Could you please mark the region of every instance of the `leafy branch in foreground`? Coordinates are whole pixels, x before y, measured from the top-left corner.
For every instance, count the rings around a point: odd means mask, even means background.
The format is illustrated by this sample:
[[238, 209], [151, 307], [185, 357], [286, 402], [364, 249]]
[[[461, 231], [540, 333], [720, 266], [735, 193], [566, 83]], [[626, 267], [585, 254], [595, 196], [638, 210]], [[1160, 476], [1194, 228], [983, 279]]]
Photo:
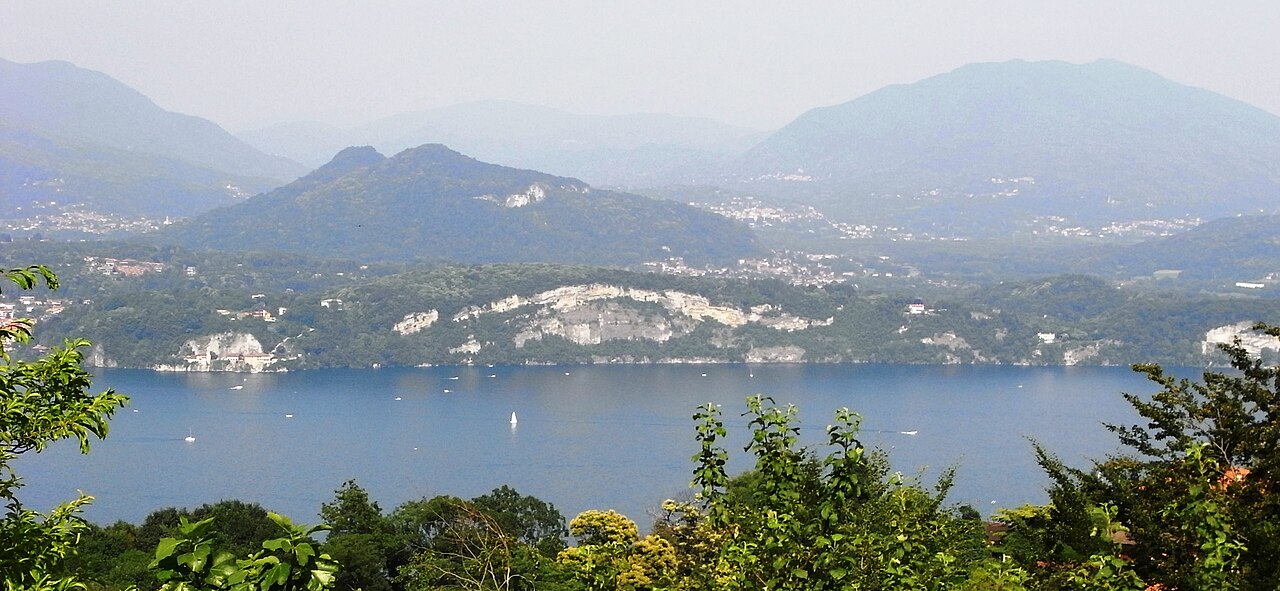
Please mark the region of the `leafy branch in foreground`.
[[157, 547], [155, 560], [149, 565], [161, 582], [162, 591], [194, 591], [217, 590], [242, 591], [323, 591], [332, 587], [339, 565], [326, 553], [317, 553], [313, 534], [328, 530], [327, 526], [296, 526], [286, 517], [268, 511], [268, 516], [282, 531], [283, 536], [264, 541], [261, 550], [246, 558], [239, 558], [227, 551], [215, 551], [211, 534], [213, 518], [192, 522], [183, 517], [179, 527], [179, 537], [163, 538]]
[[[36, 361], [15, 361], [8, 354], [7, 346], [28, 343], [31, 337], [33, 322], [27, 319], [10, 319], [0, 326], [0, 440], [0, 502], [4, 503], [5, 514], [0, 520], [0, 578], [8, 589], [70, 589], [84, 586], [73, 576], [60, 576], [60, 566], [88, 525], [77, 514], [92, 498], [85, 495], [56, 507], [47, 514], [26, 509], [16, 495], [23, 483], [11, 465], [21, 454], [41, 451], [54, 442], [72, 438], [77, 439], [81, 453], [89, 452], [91, 436], [102, 439], [108, 432], [107, 418], [128, 401], [126, 397], [110, 391], [96, 395], [90, 395], [91, 377], [81, 366], [87, 341], [72, 340]], [[43, 284], [52, 289], [58, 287], [57, 279], [47, 267], [37, 265], [4, 271], [4, 277], [22, 289], [30, 289]]]

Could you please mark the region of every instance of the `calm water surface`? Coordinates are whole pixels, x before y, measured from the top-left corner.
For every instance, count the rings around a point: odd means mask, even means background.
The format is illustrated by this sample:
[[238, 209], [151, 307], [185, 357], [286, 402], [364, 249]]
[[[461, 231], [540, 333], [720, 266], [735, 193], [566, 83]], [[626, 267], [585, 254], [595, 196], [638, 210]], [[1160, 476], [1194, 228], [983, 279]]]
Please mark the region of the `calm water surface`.
[[[752, 460], [741, 450], [745, 439], [744, 398], [759, 392], [799, 407], [804, 442], [821, 443], [834, 409], [845, 405], [864, 415], [863, 443], [888, 450], [895, 468], [931, 483], [943, 467], [956, 466], [959, 474], [949, 500], [973, 504], [985, 513], [995, 507], [1045, 501], [1045, 479], [1035, 465], [1029, 437], [1075, 464], [1117, 450], [1117, 441], [1100, 423], [1137, 420], [1119, 392], [1148, 393], [1153, 388], [1127, 368], [1050, 368], [973, 366], [815, 365], [725, 366], [599, 366], [322, 370], [281, 374], [168, 374], [128, 370], [100, 370], [96, 384], [130, 394], [133, 402], [112, 419], [110, 436], [83, 457], [70, 445], [59, 445], [20, 462], [28, 505], [43, 510], [82, 491], [97, 498], [86, 514], [93, 522], [140, 521], [147, 513], [165, 506], [190, 506], [232, 498], [253, 501], [302, 521], [316, 521], [319, 508], [346, 479], [356, 479], [386, 511], [407, 500], [444, 494], [470, 498], [504, 484], [553, 503], [568, 517], [588, 508], [614, 508], [646, 524], [646, 515], [665, 498], [687, 495], [695, 446], [691, 416], [699, 403], [721, 403], [730, 431], [731, 470], [749, 469]], [[518, 426], [508, 424], [511, 412], [518, 413]]]

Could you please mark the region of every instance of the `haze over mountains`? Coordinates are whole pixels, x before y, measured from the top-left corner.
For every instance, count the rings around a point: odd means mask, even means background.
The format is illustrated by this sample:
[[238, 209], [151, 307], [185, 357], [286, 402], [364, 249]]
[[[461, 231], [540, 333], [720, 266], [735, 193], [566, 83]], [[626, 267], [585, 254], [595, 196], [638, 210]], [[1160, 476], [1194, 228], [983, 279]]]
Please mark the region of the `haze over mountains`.
[[[437, 140], [488, 160], [583, 177], [596, 184], [635, 187], [681, 184], [717, 185], [814, 206], [845, 221], [905, 224], [922, 231], [961, 235], [1000, 233], [1028, 228], [1047, 216], [1084, 227], [1174, 217], [1205, 219], [1270, 210], [1280, 184], [1280, 117], [1212, 92], [1175, 83], [1149, 71], [1116, 61], [1104, 60], [1080, 65], [1053, 61], [974, 64], [912, 84], [888, 87], [842, 104], [814, 109], [774, 133], [757, 133], [704, 121], [650, 115], [591, 117], [513, 103], [477, 103], [401, 115], [349, 130], [297, 125], [247, 132], [241, 136], [265, 149], [314, 161], [315, 147], [364, 142], [393, 150]], [[988, 223], [993, 215], [1007, 221], [1000, 227]]]
[[975, 231], [995, 217], [1015, 222], [1056, 215], [1084, 224], [1169, 216], [1216, 217], [1273, 208], [1280, 191], [1280, 117], [1209, 91], [1180, 85], [1143, 69], [1111, 60], [1083, 64], [1014, 61], [971, 65], [912, 84], [888, 87], [843, 104], [811, 110], [752, 148], [735, 163], [738, 181], [755, 182], [761, 192], [782, 193], [846, 218], [873, 216]]
[[99, 211], [155, 215], [188, 215], [232, 202], [305, 173], [305, 166], [260, 152], [207, 120], [166, 111], [138, 92], [107, 75], [62, 62], [19, 64], [0, 59], [0, 200], [7, 209], [21, 207], [39, 199], [82, 204]]
[[346, 148], [329, 163], [290, 184], [231, 207], [219, 209], [162, 232], [157, 239], [187, 246], [228, 250], [283, 251], [361, 260], [446, 260], [472, 263], [495, 262], [546, 262], [628, 264], [676, 256], [699, 260], [731, 260], [758, 252], [752, 233], [743, 225], [684, 204], [595, 189], [576, 179], [480, 162], [436, 143], [406, 150], [388, 159], [370, 147]]
[[[188, 339], [181, 317], [207, 307], [204, 329], [219, 333], [252, 325], [265, 342], [308, 333], [325, 299], [357, 302], [353, 292], [304, 293], [318, 285], [350, 285], [394, 271], [501, 262], [628, 266], [658, 286], [677, 277], [688, 293], [725, 298], [743, 313], [782, 320], [729, 331], [660, 314], [651, 298], [530, 314], [537, 326], [570, 326], [588, 336], [632, 323], [620, 336], [659, 334], [658, 346], [583, 350], [569, 329], [549, 331], [545, 357], [522, 350], [532, 323], [490, 340], [511, 345], [495, 362], [667, 359], [1127, 363], [1152, 350], [1182, 362], [1201, 358], [1200, 336], [1269, 314], [1279, 292], [1280, 117], [1116, 61], [1077, 65], [1058, 62], [979, 64], [806, 113], [777, 132], [761, 133], [703, 120], [654, 115], [596, 117], [503, 102], [476, 103], [397, 116], [348, 130], [300, 124], [245, 133], [261, 150], [203, 119], [174, 114], [103, 74], [57, 62], [23, 65], [0, 62], [0, 199], [8, 215], [0, 235], [0, 256], [58, 252], [57, 267], [76, 269], [93, 289], [126, 290], [65, 317], [105, 322], [98, 338], [119, 344], [138, 325], [172, 335], [170, 358]], [[189, 219], [142, 222], [118, 233], [144, 235], [136, 242], [83, 244], [20, 239], [37, 232], [35, 214], [75, 203], [96, 211]], [[472, 327], [449, 323], [421, 344], [422, 358], [331, 357], [315, 364], [473, 362]], [[553, 269], [521, 266], [476, 269], [507, 298], [557, 290], [609, 299], [617, 290], [597, 291], [593, 281], [537, 287]], [[459, 286], [444, 282], [426, 289], [394, 281], [425, 301], [381, 314], [382, 351], [400, 350], [390, 327], [445, 312], [429, 305]], [[271, 309], [249, 296], [273, 291], [259, 285], [275, 274], [275, 289], [295, 292]], [[982, 286], [994, 286], [989, 300], [965, 313], [964, 303]], [[758, 301], [736, 301], [730, 285], [762, 290]], [[313, 172], [268, 150], [312, 162], [331, 151]], [[147, 308], [134, 306], [156, 285], [166, 291]], [[866, 306], [842, 309], [830, 295], [854, 296]], [[1172, 305], [1158, 297], [1175, 293], [1206, 297]], [[572, 267], [582, 277], [605, 277], [614, 270]], [[904, 315], [929, 327], [903, 336]], [[475, 327], [511, 328], [505, 320], [487, 317]], [[244, 302], [223, 304], [224, 291], [243, 291]], [[1056, 349], [1043, 349], [1041, 333], [1056, 335]], [[138, 355], [129, 362], [152, 366], [160, 357]], [[917, 297], [938, 308], [911, 311]], [[615, 191], [612, 186], [650, 186], [653, 190]], [[658, 330], [663, 321], [689, 334]], [[1052, 272], [1081, 274], [1041, 281]]]
[[[240, 201], [302, 175], [306, 168], [267, 150], [317, 164], [348, 145], [372, 144], [390, 154], [427, 143], [444, 143], [432, 153], [453, 155], [413, 174], [446, 174], [431, 180], [395, 179], [403, 170], [351, 176], [348, 196], [384, 199], [388, 207], [359, 210], [340, 204], [338, 187], [320, 187], [319, 180], [347, 160], [324, 166], [305, 183], [257, 202], [255, 216], [290, 193], [333, 196], [328, 215], [356, 215], [371, 227], [413, 226], [408, 243], [426, 250], [410, 255], [403, 244], [347, 250], [413, 258], [442, 256], [454, 247], [414, 241], [441, 231], [406, 215], [441, 197], [506, 199], [540, 183], [551, 189], [543, 209], [571, 205], [588, 209], [559, 211], [549, 222], [589, 221], [593, 232], [610, 227], [639, 242], [633, 250], [562, 257], [555, 260], [629, 260], [663, 242], [602, 221], [599, 206], [568, 187], [691, 185], [696, 189], [662, 191], [669, 198], [684, 202], [722, 187], [728, 193], [756, 195], [768, 202], [806, 205], [837, 222], [899, 227], [923, 237], [1006, 237], [1053, 233], [1097, 236], [1102, 229], [1144, 223], [1176, 229], [1219, 217], [1275, 212], [1280, 189], [1280, 117], [1224, 96], [1174, 83], [1152, 72], [1111, 60], [1082, 64], [1018, 61], [969, 65], [919, 82], [885, 88], [842, 104], [809, 111], [775, 133], [759, 132], [701, 119], [657, 115], [587, 116], [508, 102], [481, 102], [403, 114], [347, 130], [312, 124], [290, 124], [243, 133], [259, 150], [203, 119], [172, 113], [104, 74], [60, 62], [22, 64], [0, 61], [0, 199], [16, 218], [33, 202], [83, 203], [89, 209], [130, 214], [191, 216]], [[592, 189], [592, 198], [607, 195], [616, 216], [638, 228], [697, 225], [686, 211]], [[307, 249], [309, 242], [264, 241], [252, 232], [268, 230], [226, 213], [228, 243], [264, 248]], [[475, 208], [495, 204], [473, 200], [457, 212], [456, 223], [531, 223], [540, 218], [516, 207], [492, 219]], [[517, 224], [493, 235], [537, 244], [549, 238]], [[546, 172], [545, 180], [513, 179], [507, 165]], [[476, 243], [477, 260], [519, 260]], [[455, 151], [502, 166], [464, 167]], [[303, 218], [280, 213], [271, 235]], [[729, 248], [702, 253], [714, 258], [741, 251], [736, 237]], [[396, 159], [361, 162], [376, 171]], [[330, 227], [334, 219], [314, 216], [315, 227]], [[201, 241], [214, 246], [217, 236], [203, 233]]]
[[441, 143], [484, 160], [579, 177], [598, 185], [638, 187], [664, 183], [672, 179], [698, 175], [702, 171], [717, 167], [725, 158], [741, 153], [763, 137], [765, 133], [707, 119], [643, 113], [613, 116], [582, 115], [545, 107], [502, 101], [484, 101], [400, 114], [344, 130], [318, 123], [298, 122], [241, 132], [238, 136], [268, 153], [280, 154], [317, 167], [343, 147], [368, 144], [390, 154], [428, 142]]

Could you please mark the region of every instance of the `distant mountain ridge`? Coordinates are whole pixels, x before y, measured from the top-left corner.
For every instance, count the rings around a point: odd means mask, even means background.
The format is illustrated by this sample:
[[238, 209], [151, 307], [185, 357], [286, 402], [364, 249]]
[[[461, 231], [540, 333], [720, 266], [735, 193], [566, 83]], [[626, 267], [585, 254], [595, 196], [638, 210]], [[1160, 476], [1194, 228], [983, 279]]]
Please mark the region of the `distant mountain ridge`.
[[1209, 91], [1175, 83], [1149, 71], [1110, 59], [1081, 65], [1050, 61], [973, 64], [911, 84], [890, 86], [843, 104], [810, 110], [742, 155], [733, 165], [733, 174], [742, 182], [820, 206], [845, 217], [866, 216], [947, 224], [988, 224], [992, 218], [1028, 219], [1053, 214], [1088, 223], [1157, 216], [1190, 215], [1211, 218], [1274, 206], [1274, 197], [1280, 194], [1280, 117]]
[[465, 262], [555, 262], [621, 264], [678, 256], [699, 260], [728, 260], [757, 251], [750, 230], [722, 217], [678, 203], [595, 189], [579, 180], [481, 162], [438, 144], [427, 144], [386, 158], [371, 147], [346, 148], [327, 164], [288, 185], [236, 205], [211, 212], [161, 234], [158, 239], [194, 247], [305, 253], [362, 260], [445, 260]]
[[187, 215], [226, 204], [305, 173], [303, 166], [283, 158], [270, 156], [236, 138], [208, 120], [163, 110], [142, 94], [105, 74], [58, 61], [21, 64], [0, 59], [0, 166], [6, 205], [12, 208], [40, 199], [85, 203], [92, 208], [114, 212]]
[[721, 161], [752, 146], [763, 133], [706, 119], [647, 113], [610, 116], [577, 114], [551, 108], [504, 101], [481, 101], [394, 115], [346, 130], [318, 123], [299, 122], [240, 132], [239, 137], [261, 149], [318, 166], [342, 146], [369, 144], [389, 154], [426, 143], [442, 143], [487, 161], [584, 178], [595, 185], [644, 186], [718, 167]]

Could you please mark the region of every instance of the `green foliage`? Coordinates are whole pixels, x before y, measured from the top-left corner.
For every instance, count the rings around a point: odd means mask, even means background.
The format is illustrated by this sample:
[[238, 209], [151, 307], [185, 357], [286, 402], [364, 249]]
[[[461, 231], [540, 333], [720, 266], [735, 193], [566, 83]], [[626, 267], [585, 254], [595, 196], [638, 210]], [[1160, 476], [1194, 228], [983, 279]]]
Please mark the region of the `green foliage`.
[[[104, 438], [108, 430], [107, 420], [116, 409], [127, 402], [127, 398], [110, 391], [97, 395], [89, 395], [90, 375], [81, 368], [82, 348], [89, 344], [75, 339], [35, 361], [15, 361], [8, 354], [9, 347], [30, 342], [32, 323], [28, 320], [9, 320], [0, 325], [0, 448], [0, 500], [6, 507], [0, 522], [0, 576], [7, 588], [44, 589], [64, 589], [82, 587], [75, 577], [59, 575], [61, 563], [70, 555], [79, 536], [88, 527], [77, 514], [92, 498], [83, 495], [44, 514], [24, 508], [16, 493], [23, 484], [11, 465], [21, 454], [40, 451], [59, 440], [76, 439], [82, 454], [89, 451], [91, 437]], [[4, 271], [5, 277], [23, 289], [30, 289], [42, 282], [49, 288], [57, 288], [57, 279], [46, 266], [32, 266]]]
[[377, 503], [355, 481], [347, 481], [336, 491], [334, 502], [322, 504], [321, 516], [335, 524], [323, 548], [344, 565], [337, 577], [335, 588], [345, 590], [383, 591], [393, 589], [527, 589], [536, 584], [539, 589], [556, 589], [566, 578], [551, 558], [564, 546], [563, 537], [567, 534], [564, 519], [554, 506], [504, 486], [468, 501], [447, 495], [404, 502], [389, 514], [383, 514]]
[[[1133, 588], [1140, 579], [1172, 589], [1273, 589], [1280, 572], [1274, 558], [1280, 550], [1280, 533], [1275, 524], [1280, 515], [1275, 476], [1280, 457], [1276, 443], [1280, 370], [1251, 357], [1238, 342], [1221, 347], [1233, 365], [1230, 373], [1207, 371], [1200, 382], [1172, 378], [1155, 364], [1134, 366], [1162, 389], [1149, 397], [1124, 395], [1145, 421], [1135, 425], [1108, 425], [1138, 456], [1116, 456], [1095, 463], [1090, 471], [1071, 468], [1039, 449], [1041, 464], [1054, 482], [1049, 492], [1053, 504], [1044, 511], [1000, 514], [1011, 529], [1001, 544], [1002, 550], [1051, 588]], [[1261, 324], [1255, 328], [1273, 336], [1280, 333], [1277, 327]], [[1123, 549], [1115, 546], [1118, 537], [1126, 540]]]
[[1088, 507], [1086, 513], [1093, 526], [1090, 533], [1097, 541], [1100, 548], [1077, 565], [1065, 573], [1065, 583], [1071, 588], [1093, 591], [1138, 591], [1146, 588], [1145, 584], [1134, 572], [1131, 565], [1121, 554], [1121, 545], [1117, 540], [1117, 534], [1128, 532], [1125, 528], [1115, 520], [1117, 510], [1108, 504], [1100, 507], [1094, 506]]
[[534, 547], [545, 556], [553, 556], [565, 547], [564, 537], [568, 534], [564, 522], [564, 518], [553, 505], [531, 496], [523, 496], [511, 487], [504, 485], [486, 494], [472, 499], [471, 504], [479, 511], [491, 517], [502, 531], [519, 541]]
[[[1207, 329], [1280, 314], [1280, 299], [1244, 299], [1210, 295], [1147, 294], [1090, 277], [1067, 275], [963, 289], [939, 290], [928, 302], [937, 313], [904, 315], [908, 296], [876, 293], [846, 285], [802, 287], [775, 280], [739, 280], [716, 277], [685, 277], [580, 266], [525, 264], [472, 266], [376, 265], [295, 255], [197, 253], [174, 247], [102, 243], [48, 244], [6, 248], [4, 255], [50, 258], [68, 285], [63, 291], [74, 302], [60, 313], [42, 318], [41, 345], [54, 345], [67, 335], [85, 336], [97, 344], [94, 353], [124, 368], [183, 362], [179, 352], [188, 340], [223, 333], [246, 333], [283, 357], [301, 356], [275, 366], [285, 368], [397, 366], [463, 363], [590, 363], [605, 360], [648, 361], [695, 358], [743, 362], [753, 348], [796, 347], [804, 351], [802, 360], [833, 362], [1055, 364], [1072, 359], [1085, 363], [1116, 364], [1142, 360], [1190, 366], [1225, 357], [1203, 354], [1200, 342]], [[444, 320], [468, 309], [515, 296], [526, 298], [561, 286], [601, 284], [660, 292], [678, 291], [705, 297], [715, 305], [745, 309], [768, 304], [782, 313], [832, 323], [789, 332], [754, 322], [732, 328], [706, 318], [695, 320], [654, 303], [622, 298], [592, 302], [578, 310], [588, 318], [615, 315], [608, 320], [634, 328], [633, 335], [580, 345], [544, 330], [541, 339], [516, 338], [551, 311], [533, 306], [449, 322], [438, 321], [415, 334], [401, 335], [390, 329], [407, 315], [436, 310]], [[162, 262], [170, 268], [140, 277], [105, 276], [86, 267], [84, 256], [108, 256]], [[272, 322], [235, 316], [258, 308], [274, 313], [282, 306], [289, 311]], [[634, 335], [665, 324], [673, 333], [665, 342]], [[483, 345], [479, 353], [460, 352], [457, 347], [473, 339]], [[1040, 332], [1054, 332], [1056, 343], [1040, 343]], [[342, 299], [342, 308], [321, 306], [322, 299]], [[196, 275], [187, 277], [184, 267], [196, 268]]]
[[339, 566], [326, 553], [317, 553], [312, 535], [328, 529], [324, 526], [307, 527], [295, 525], [286, 517], [268, 512], [268, 517], [278, 526], [281, 536], [262, 542], [262, 549], [246, 558], [238, 558], [230, 552], [215, 550], [210, 534], [214, 518], [191, 522], [182, 517], [179, 527], [179, 537], [162, 539], [156, 548], [155, 559], [149, 567], [154, 570], [163, 591], [203, 591], [207, 590], [250, 591], [323, 591], [332, 587]]
[[1233, 516], [1229, 510], [1233, 500], [1224, 492], [1227, 487], [1221, 484], [1225, 472], [1212, 456], [1206, 457], [1207, 443], [1190, 444], [1183, 461], [1190, 472], [1185, 494], [1161, 510], [1160, 516], [1165, 519], [1174, 536], [1185, 539], [1195, 550], [1191, 581], [1195, 588], [1227, 590], [1238, 589], [1241, 585], [1238, 576], [1246, 548], [1233, 521]]
[[[206, 533], [213, 549], [239, 556], [250, 554], [260, 549], [263, 542], [278, 535], [279, 527], [268, 515], [268, 511], [259, 505], [238, 500], [223, 500], [216, 503], [202, 505], [193, 509], [171, 507], [156, 510], [147, 515], [139, 526], [120, 521], [107, 527], [92, 527], [83, 534], [74, 557], [67, 565], [67, 572], [73, 572], [85, 580], [117, 588], [125, 586], [124, 582], [149, 582], [155, 579], [146, 569], [150, 556], [161, 539], [178, 536], [184, 519], [189, 522], [214, 520]], [[135, 558], [139, 555], [148, 556], [147, 560], [116, 561], [116, 557], [127, 554]]]
[[430, 526], [421, 530], [430, 532], [430, 540], [400, 570], [394, 581], [408, 590], [451, 589], [501, 590], [555, 589], [566, 583], [564, 573], [532, 543], [526, 543], [504, 528], [500, 519], [510, 522], [515, 516], [508, 513], [505, 518], [489, 514], [476, 503], [438, 497], [430, 502], [412, 507], [407, 513], [422, 515], [428, 511], [435, 513]]
[[654, 531], [673, 545], [681, 589], [839, 589], [960, 588], [971, 572], [986, 571], [988, 577], [1012, 578], [990, 568], [979, 525], [942, 506], [952, 476], [945, 473], [932, 493], [889, 473], [882, 454], [868, 452], [857, 438], [859, 416], [842, 408], [827, 429], [830, 453], [820, 461], [797, 447], [797, 414], [794, 406], [779, 407], [766, 397], [750, 397], [746, 412], [753, 433], [746, 449], [757, 457], [754, 471], [734, 479], [726, 479], [723, 467], [727, 455], [716, 443], [726, 434], [717, 407], [701, 406], [695, 416], [700, 451], [695, 457], [694, 486], [699, 492], [696, 505], [664, 503], [665, 514]]
[[334, 502], [321, 504], [321, 518], [332, 526], [323, 548], [344, 567], [337, 575], [335, 588], [341, 591], [361, 589], [365, 591], [386, 591], [391, 589], [391, 572], [406, 561], [408, 554], [406, 536], [398, 534], [394, 529], [391, 520], [383, 514], [378, 504], [354, 480], [348, 480], [336, 491]]
[[[1141, 454], [1167, 460], [1181, 455], [1194, 443], [1204, 443], [1215, 461], [1224, 466], [1246, 466], [1257, 473], [1253, 478], [1267, 478], [1280, 467], [1280, 457], [1275, 453], [1280, 440], [1280, 367], [1263, 365], [1262, 360], [1254, 358], [1237, 342], [1222, 347], [1238, 374], [1206, 372], [1201, 383], [1166, 375], [1160, 366], [1148, 364], [1133, 367], [1162, 388], [1148, 401], [1131, 394], [1124, 396], [1149, 424], [1132, 426], [1108, 425], [1110, 429], [1118, 434], [1122, 442]], [[1280, 328], [1259, 324], [1255, 328], [1273, 336], [1280, 335]]]
[[388, 528], [385, 517], [376, 501], [371, 500], [367, 492], [353, 480], [347, 480], [335, 493], [334, 502], [321, 504], [320, 515], [330, 527], [330, 537], [352, 534], [375, 534], [385, 532]]
[[635, 522], [611, 510], [605, 511], [590, 510], [580, 514], [570, 522], [570, 532], [580, 543], [576, 546], [564, 549], [556, 560], [590, 590], [632, 590], [684, 588], [679, 573], [680, 560], [671, 541], [658, 535], [640, 537]]

